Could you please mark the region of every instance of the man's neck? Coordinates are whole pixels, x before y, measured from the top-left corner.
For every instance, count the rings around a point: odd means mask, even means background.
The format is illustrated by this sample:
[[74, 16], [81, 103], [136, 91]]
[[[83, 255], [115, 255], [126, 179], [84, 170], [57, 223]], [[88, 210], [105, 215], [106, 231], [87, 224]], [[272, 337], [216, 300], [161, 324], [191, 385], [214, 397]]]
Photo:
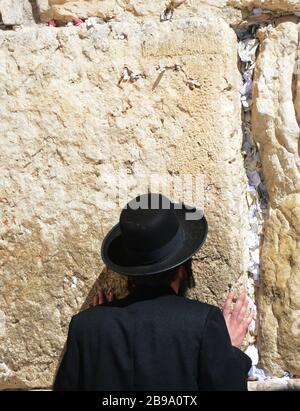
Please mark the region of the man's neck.
[[177, 280], [173, 281], [170, 285], [170, 287], [174, 290], [176, 294], [178, 294], [180, 286], [180, 282]]

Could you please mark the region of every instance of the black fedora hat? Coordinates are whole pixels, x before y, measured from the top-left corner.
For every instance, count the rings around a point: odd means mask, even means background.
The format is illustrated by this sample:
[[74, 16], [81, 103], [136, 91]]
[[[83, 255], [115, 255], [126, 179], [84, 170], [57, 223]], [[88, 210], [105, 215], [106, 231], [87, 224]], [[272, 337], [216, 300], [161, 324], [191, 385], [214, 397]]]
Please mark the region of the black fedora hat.
[[102, 241], [101, 256], [107, 267], [116, 272], [130, 276], [153, 275], [179, 266], [189, 259], [196, 253], [206, 240], [208, 229], [207, 221], [201, 210], [188, 206], [183, 203], [173, 203], [166, 197], [161, 194], [147, 193], [132, 200], [124, 207], [120, 215], [119, 223], [115, 225]]

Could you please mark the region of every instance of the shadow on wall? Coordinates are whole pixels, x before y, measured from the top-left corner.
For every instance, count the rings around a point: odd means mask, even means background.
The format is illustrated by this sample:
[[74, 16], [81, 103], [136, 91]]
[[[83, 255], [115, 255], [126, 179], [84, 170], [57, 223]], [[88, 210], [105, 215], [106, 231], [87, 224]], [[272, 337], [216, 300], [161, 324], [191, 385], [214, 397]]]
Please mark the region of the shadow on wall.
[[37, 0], [28, 0], [30, 4], [32, 9], [32, 13], [35, 23], [40, 23], [41, 21], [40, 22], [40, 18], [37, 2]]
[[[108, 269], [104, 268], [94, 283], [79, 310], [79, 312], [88, 309], [92, 303], [94, 297], [96, 293], [99, 289], [103, 290], [105, 294], [109, 293], [111, 291], [113, 292], [116, 299], [120, 299], [125, 297], [128, 293], [127, 284], [127, 277], [123, 276]], [[66, 341], [65, 343], [59, 357], [57, 365], [55, 372], [55, 376], [53, 380], [52, 385], [53, 385], [59, 366], [61, 362], [66, 349]]]

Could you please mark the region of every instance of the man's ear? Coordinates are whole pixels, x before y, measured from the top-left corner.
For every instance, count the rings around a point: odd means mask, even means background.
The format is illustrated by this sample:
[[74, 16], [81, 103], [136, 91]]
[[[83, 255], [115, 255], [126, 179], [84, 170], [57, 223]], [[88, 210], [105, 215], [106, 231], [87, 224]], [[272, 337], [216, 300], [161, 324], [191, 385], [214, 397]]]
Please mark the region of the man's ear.
[[181, 280], [183, 280], [185, 276], [186, 272], [185, 274], [185, 270], [184, 265], [182, 265], [178, 268], [177, 275], [180, 279]]

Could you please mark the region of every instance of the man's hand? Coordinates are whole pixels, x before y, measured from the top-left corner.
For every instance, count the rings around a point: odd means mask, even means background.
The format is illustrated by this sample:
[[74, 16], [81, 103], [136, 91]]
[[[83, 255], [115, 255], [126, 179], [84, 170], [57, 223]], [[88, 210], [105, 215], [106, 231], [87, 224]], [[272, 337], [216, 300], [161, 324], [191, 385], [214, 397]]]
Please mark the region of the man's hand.
[[250, 309], [250, 313], [247, 309], [249, 304], [249, 301], [245, 293], [242, 293], [237, 300], [232, 310], [232, 305], [234, 297], [234, 292], [229, 292], [229, 293], [224, 306], [223, 313], [228, 330], [231, 340], [232, 345], [240, 349], [246, 334], [249, 326], [254, 317], [254, 311]]
[[90, 306], [91, 307], [98, 305], [100, 305], [106, 302], [110, 302], [114, 300], [113, 299], [114, 297], [112, 292], [110, 290], [110, 292], [106, 294], [101, 289], [97, 291]]

